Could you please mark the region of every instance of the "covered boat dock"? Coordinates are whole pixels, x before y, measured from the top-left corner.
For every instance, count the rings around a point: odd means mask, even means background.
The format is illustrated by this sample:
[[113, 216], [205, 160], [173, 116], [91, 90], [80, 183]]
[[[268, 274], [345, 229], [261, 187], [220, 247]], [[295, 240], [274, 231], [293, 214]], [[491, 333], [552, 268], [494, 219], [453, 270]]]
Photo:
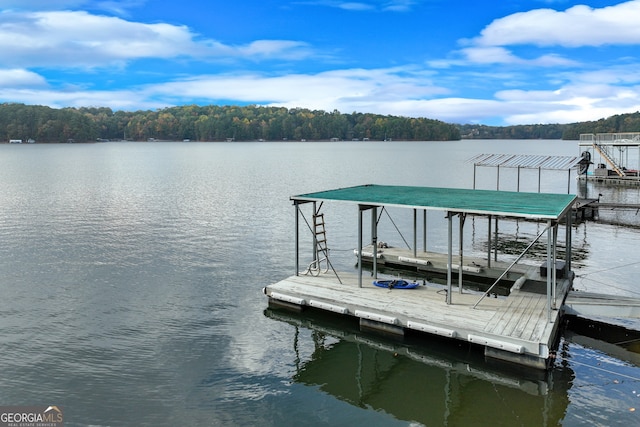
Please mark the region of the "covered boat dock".
[[[571, 259], [571, 209], [576, 197], [572, 195], [404, 186], [364, 185], [291, 196], [295, 210], [295, 275], [264, 288], [270, 304], [300, 310], [307, 307], [358, 317], [362, 328], [400, 334], [412, 330], [464, 341], [483, 346], [488, 357], [540, 369], [547, 368], [557, 342], [561, 316], [561, 307], [572, 284]], [[397, 207], [413, 210], [413, 249], [402, 253], [396, 251], [393, 255], [397, 260], [414, 265], [418, 268], [441, 269], [448, 279], [444, 287], [426, 285], [410, 290], [382, 289], [363, 279], [363, 263], [368, 251], [374, 280], [378, 278], [378, 263], [385, 260], [385, 251], [377, 246], [377, 211], [386, 207]], [[496, 217], [522, 219], [543, 223], [543, 230], [514, 261], [505, 264], [491, 263], [491, 253], [485, 258], [474, 258], [470, 264], [464, 253], [463, 228], [467, 216], [486, 217], [490, 236], [492, 219]], [[352, 204], [357, 208], [358, 226], [355, 252], [358, 258], [358, 272], [338, 272], [331, 263], [327, 246], [324, 219], [317, 206], [330, 201]], [[427, 238], [426, 211], [438, 211], [445, 214], [448, 225], [448, 252], [437, 255], [417, 249], [418, 229], [418, 213], [423, 212], [423, 240]], [[314, 223], [309, 225], [313, 238], [313, 260], [305, 270], [300, 269], [300, 218], [303, 206], [312, 206]], [[516, 266], [533, 245], [546, 237], [546, 260], [542, 266]], [[464, 288], [464, 279], [470, 275], [484, 275], [495, 282], [483, 293], [469, 292]], [[503, 298], [487, 298], [491, 290], [508, 275], [515, 275], [509, 294]], [[370, 212], [371, 242], [365, 247], [363, 240], [366, 210]], [[562, 260], [557, 247], [558, 229], [562, 224], [565, 231], [565, 249]], [[454, 259], [454, 217], [459, 228], [457, 253]], [[454, 275], [458, 280], [454, 290]]]

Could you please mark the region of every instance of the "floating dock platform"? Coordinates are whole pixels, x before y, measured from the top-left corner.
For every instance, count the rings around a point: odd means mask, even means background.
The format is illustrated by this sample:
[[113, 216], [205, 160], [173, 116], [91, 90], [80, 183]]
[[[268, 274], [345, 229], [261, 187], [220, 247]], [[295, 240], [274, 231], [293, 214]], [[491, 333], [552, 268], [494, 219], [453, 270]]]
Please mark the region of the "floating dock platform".
[[[311, 308], [359, 318], [361, 327], [403, 336], [407, 329], [464, 341], [483, 346], [487, 357], [538, 369], [548, 369], [558, 342], [564, 300], [571, 288], [573, 273], [571, 269], [571, 211], [576, 197], [572, 195], [392, 186], [367, 185], [301, 195], [292, 197], [296, 211], [296, 274], [264, 288], [270, 305], [297, 310]], [[524, 218], [544, 222], [547, 226], [512, 263], [498, 263], [489, 256], [484, 260], [464, 258], [463, 226], [467, 215], [486, 217], [490, 225], [494, 217]], [[415, 249], [404, 252], [390, 248], [377, 248], [377, 211], [388, 206], [410, 208], [414, 210], [414, 243], [417, 235], [417, 213], [424, 210], [424, 234], [426, 243], [426, 211], [431, 210], [445, 211], [448, 222], [448, 254], [420, 253]], [[328, 256], [324, 218], [317, 207], [325, 201], [349, 202], [357, 206], [359, 230], [356, 254], [358, 261], [358, 272], [336, 272]], [[378, 262], [382, 265], [387, 262], [414, 265], [416, 269], [436, 269], [447, 276], [447, 285], [426, 284], [410, 290], [374, 287], [372, 281], [378, 278]], [[313, 237], [314, 258], [306, 270], [301, 272], [299, 258], [299, 226], [302, 206], [311, 204], [313, 221], [307, 223]], [[547, 257], [541, 266], [517, 265], [533, 245], [546, 235]], [[464, 279], [486, 279], [494, 282], [484, 293], [465, 290]], [[371, 245], [363, 246], [363, 214], [366, 210], [371, 212]], [[558, 227], [562, 224], [566, 232], [564, 260], [557, 259]], [[458, 217], [460, 242], [457, 255], [453, 254], [453, 217]], [[495, 286], [506, 281], [511, 284], [506, 297], [491, 293]], [[363, 265], [369, 258], [373, 267], [371, 277], [363, 278]], [[452, 283], [457, 276], [457, 287]]]
[[[546, 284], [536, 281], [525, 282], [522, 288], [512, 290], [507, 297], [485, 298], [474, 308], [482, 296], [477, 293], [455, 293], [450, 304], [446, 303], [446, 293], [443, 287], [426, 285], [409, 290], [379, 288], [369, 282], [360, 289], [357, 275], [340, 273], [341, 284], [332, 273], [325, 273], [318, 276], [307, 275], [293, 276], [265, 288], [265, 294], [270, 297], [272, 306], [296, 309], [313, 308], [360, 318], [361, 327], [402, 335], [406, 329], [474, 343], [485, 347], [485, 356], [539, 369], [546, 369], [548, 360], [556, 347], [561, 314], [558, 309], [553, 309], [548, 318], [546, 308]], [[568, 279], [558, 282], [558, 294], [565, 297], [570, 287]]]

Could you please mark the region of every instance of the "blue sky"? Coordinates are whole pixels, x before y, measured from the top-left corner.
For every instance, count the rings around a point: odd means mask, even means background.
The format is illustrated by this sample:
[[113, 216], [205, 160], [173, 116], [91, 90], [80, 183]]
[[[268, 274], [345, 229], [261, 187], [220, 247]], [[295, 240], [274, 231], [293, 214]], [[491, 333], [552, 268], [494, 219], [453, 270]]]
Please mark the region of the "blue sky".
[[246, 105], [250, 104], [434, 118], [451, 123], [497, 125], [580, 122], [640, 110], [640, 0], [627, 1], [513, 0], [506, 1], [454, 0], [180, 0], [0, 0], [0, 102], [15, 102], [56, 107], [105, 106], [117, 110], [153, 109], [190, 104]]

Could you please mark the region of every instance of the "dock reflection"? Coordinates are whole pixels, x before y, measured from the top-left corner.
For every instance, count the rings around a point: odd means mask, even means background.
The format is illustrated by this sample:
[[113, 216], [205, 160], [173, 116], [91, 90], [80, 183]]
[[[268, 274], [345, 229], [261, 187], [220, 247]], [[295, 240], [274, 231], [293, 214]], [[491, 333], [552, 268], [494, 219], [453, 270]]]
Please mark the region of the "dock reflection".
[[[568, 392], [575, 374], [567, 366], [558, 366], [547, 372], [491, 364], [485, 360], [481, 351], [469, 344], [467, 350], [459, 347], [468, 345], [428, 336], [406, 336], [401, 342], [359, 331], [357, 322], [345, 322], [343, 316], [338, 320], [333, 316], [307, 309], [303, 315], [282, 310], [269, 308], [265, 310], [265, 317], [289, 323], [296, 328], [293, 341], [294, 351], [311, 343], [313, 350], [309, 356], [298, 357], [293, 381], [315, 387], [355, 406], [385, 412], [398, 419], [429, 425], [532, 425], [560, 425], [569, 404]], [[300, 333], [302, 329], [310, 330], [310, 335]], [[298, 342], [309, 338], [313, 343]]]

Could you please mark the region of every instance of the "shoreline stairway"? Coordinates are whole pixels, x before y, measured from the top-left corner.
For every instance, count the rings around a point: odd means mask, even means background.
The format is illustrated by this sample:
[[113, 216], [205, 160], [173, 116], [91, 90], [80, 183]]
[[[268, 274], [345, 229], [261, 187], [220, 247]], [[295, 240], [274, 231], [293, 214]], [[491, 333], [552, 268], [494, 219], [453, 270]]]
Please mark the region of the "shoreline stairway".
[[605, 147], [601, 145], [594, 141], [593, 144], [594, 149], [598, 151], [598, 152], [618, 175], [625, 178], [626, 174], [624, 171], [610, 155]]

